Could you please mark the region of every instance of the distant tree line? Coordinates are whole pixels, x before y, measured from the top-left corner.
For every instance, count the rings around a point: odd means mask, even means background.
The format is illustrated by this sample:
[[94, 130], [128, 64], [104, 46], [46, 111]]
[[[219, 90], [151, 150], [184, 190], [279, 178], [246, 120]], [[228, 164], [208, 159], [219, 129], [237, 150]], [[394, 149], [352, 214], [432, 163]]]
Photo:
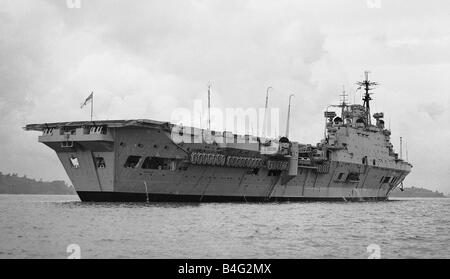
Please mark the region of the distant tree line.
[[0, 171], [0, 194], [50, 194], [63, 195], [76, 194], [73, 186], [69, 185], [64, 181], [60, 180], [56, 181], [46, 182], [41, 180], [30, 179], [25, 176], [19, 177], [16, 173], [10, 174], [4, 174]]
[[445, 194], [437, 191], [433, 191], [428, 189], [416, 187], [405, 187], [403, 192], [398, 188], [397, 188], [389, 195], [392, 197], [446, 197]]

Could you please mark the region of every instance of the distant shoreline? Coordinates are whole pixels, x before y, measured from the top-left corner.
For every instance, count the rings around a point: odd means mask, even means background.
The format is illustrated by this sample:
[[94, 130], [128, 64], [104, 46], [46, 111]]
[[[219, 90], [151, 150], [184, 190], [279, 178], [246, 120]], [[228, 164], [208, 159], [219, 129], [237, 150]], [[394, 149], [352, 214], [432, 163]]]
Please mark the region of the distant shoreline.
[[27, 195], [44, 196], [75, 196], [79, 197], [78, 196], [77, 194], [55, 194], [33, 193], [29, 194], [31, 193], [0, 193], [0, 195], [17, 195], [15, 196], [23, 195]]
[[390, 197], [399, 198], [449, 198], [445, 194], [437, 191], [433, 191], [425, 188], [413, 187], [405, 187], [403, 192], [399, 189], [401, 188], [396, 188], [390, 195]]
[[391, 200], [396, 199], [446, 199], [450, 198], [450, 197], [446, 196], [442, 197], [403, 197], [393, 196], [389, 196], [390, 201]]
[[4, 174], [0, 172], [0, 194], [38, 194], [65, 195], [72, 195], [77, 194], [73, 186], [69, 185], [64, 181], [53, 181], [49, 182], [41, 180], [30, 179], [25, 176], [20, 176], [17, 174]]

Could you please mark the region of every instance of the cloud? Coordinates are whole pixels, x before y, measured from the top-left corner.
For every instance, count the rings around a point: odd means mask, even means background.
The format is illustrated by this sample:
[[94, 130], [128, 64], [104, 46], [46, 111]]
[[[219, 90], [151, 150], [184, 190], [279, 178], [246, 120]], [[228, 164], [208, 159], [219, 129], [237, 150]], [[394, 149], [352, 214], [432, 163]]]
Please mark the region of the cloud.
[[[287, 88], [311, 88], [312, 65], [323, 57], [324, 36], [312, 18], [298, 7], [291, 9], [288, 2], [278, 3], [268, 2], [264, 5], [254, 1], [177, 1], [160, 2], [136, 1], [132, 4], [124, 1], [83, 1], [81, 9], [68, 9], [64, 1], [34, 2], [36, 1], [8, 1], [1, 7], [0, 18], [0, 50], [1, 54], [0, 82], [1, 86], [0, 105], [2, 120], [0, 124], [2, 141], [1, 155], [14, 159], [0, 162], [0, 167], [5, 171], [22, 171], [32, 176], [42, 175], [52, 179], [55, 172], [45, 168], [56, 164], [52, 162], [38, 167], [25, 164], [23, 158], [40, 150], [34, 140], [29, 142], [29, 134], [24, 138], [20, 127], [28, 123], [78, 120], [88, 118], [89, 111], [79, 109], [79, 103], [93, 90], [95, 99], [95, 116], [106, 119], [127, 118], [144, 118], [169, 119], [174, 108], [191, 106], [190, 100], [204, 99], [207, 81], [213, 82], [214, 105], [223, 108], [229, 107], [262, 106], [266, 87], [271, 84], [277, 88], [272, 106], [286, 105], [285, 99], [290, 93]], [[59, 166], [58, 179], [65, 176]], [[261, 101], [255, 104], [255, 94]]]
[[430, 103], [426, 103], [419, 106], [418, 111], [427, 113], [432, 120], [437, 121], [438, 121], [439, 117], [443, 115], [444, 114], [446, 110], [444, 105], [438, 103], [432, 102]]

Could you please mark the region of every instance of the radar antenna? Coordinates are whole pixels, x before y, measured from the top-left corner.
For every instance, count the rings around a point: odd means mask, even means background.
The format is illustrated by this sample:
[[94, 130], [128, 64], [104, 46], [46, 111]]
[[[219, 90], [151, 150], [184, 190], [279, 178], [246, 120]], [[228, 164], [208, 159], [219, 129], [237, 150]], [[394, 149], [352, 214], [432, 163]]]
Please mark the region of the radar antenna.
[[373, 94], [373, 93], [368, 92], [373, 89], [373, 86], [379, 85], [377, 84], [379, 83], [370, 81], [368, 75], [369, 77], [369, 71], [365, 71], [365, 80], [363, 81], [357, 82], [356, 84], [363, 88], [366, 91], [362, 100], [364, 101], [363, 106], [366, 108], [367, 120], [369, 126], [371, 124], [370, 107], [370, 101], [373, 99], [369, 96]]
[[340, 105], [342, 109], [341, 114], [341, 118], [344, 119], [344, 111], [347, 106], [347, 99], [348, 95], [345, 90], [345, 86], [343, 84], [343, 90], [342, 95], [339, 95], [342, 97], [341, 101], [341, 105]]

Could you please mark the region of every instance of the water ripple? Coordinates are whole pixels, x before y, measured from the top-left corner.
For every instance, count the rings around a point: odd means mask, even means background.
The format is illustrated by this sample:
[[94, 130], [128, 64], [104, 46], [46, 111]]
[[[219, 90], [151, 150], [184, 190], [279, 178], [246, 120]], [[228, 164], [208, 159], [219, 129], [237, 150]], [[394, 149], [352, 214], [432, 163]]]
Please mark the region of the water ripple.
[[76, 196], [48, 196], [0, 195], [0, 258], [67, 258], [66, 248], [70, 244], [79, 244], [82, 258], [301, 258], [368, 258], [366, 247], [370, 244], [378, 244], [381, 249], [381, 256], [385, 258], [450, 258], [450, 248], [447, 244], [450, 240], [450, 199], [401, 199], [384, 202], [371, 202], [351, 203], [347, 202], [263, 203], [259, 204], [229, 203], [194, 204], [190, 203], [81, 203]]

